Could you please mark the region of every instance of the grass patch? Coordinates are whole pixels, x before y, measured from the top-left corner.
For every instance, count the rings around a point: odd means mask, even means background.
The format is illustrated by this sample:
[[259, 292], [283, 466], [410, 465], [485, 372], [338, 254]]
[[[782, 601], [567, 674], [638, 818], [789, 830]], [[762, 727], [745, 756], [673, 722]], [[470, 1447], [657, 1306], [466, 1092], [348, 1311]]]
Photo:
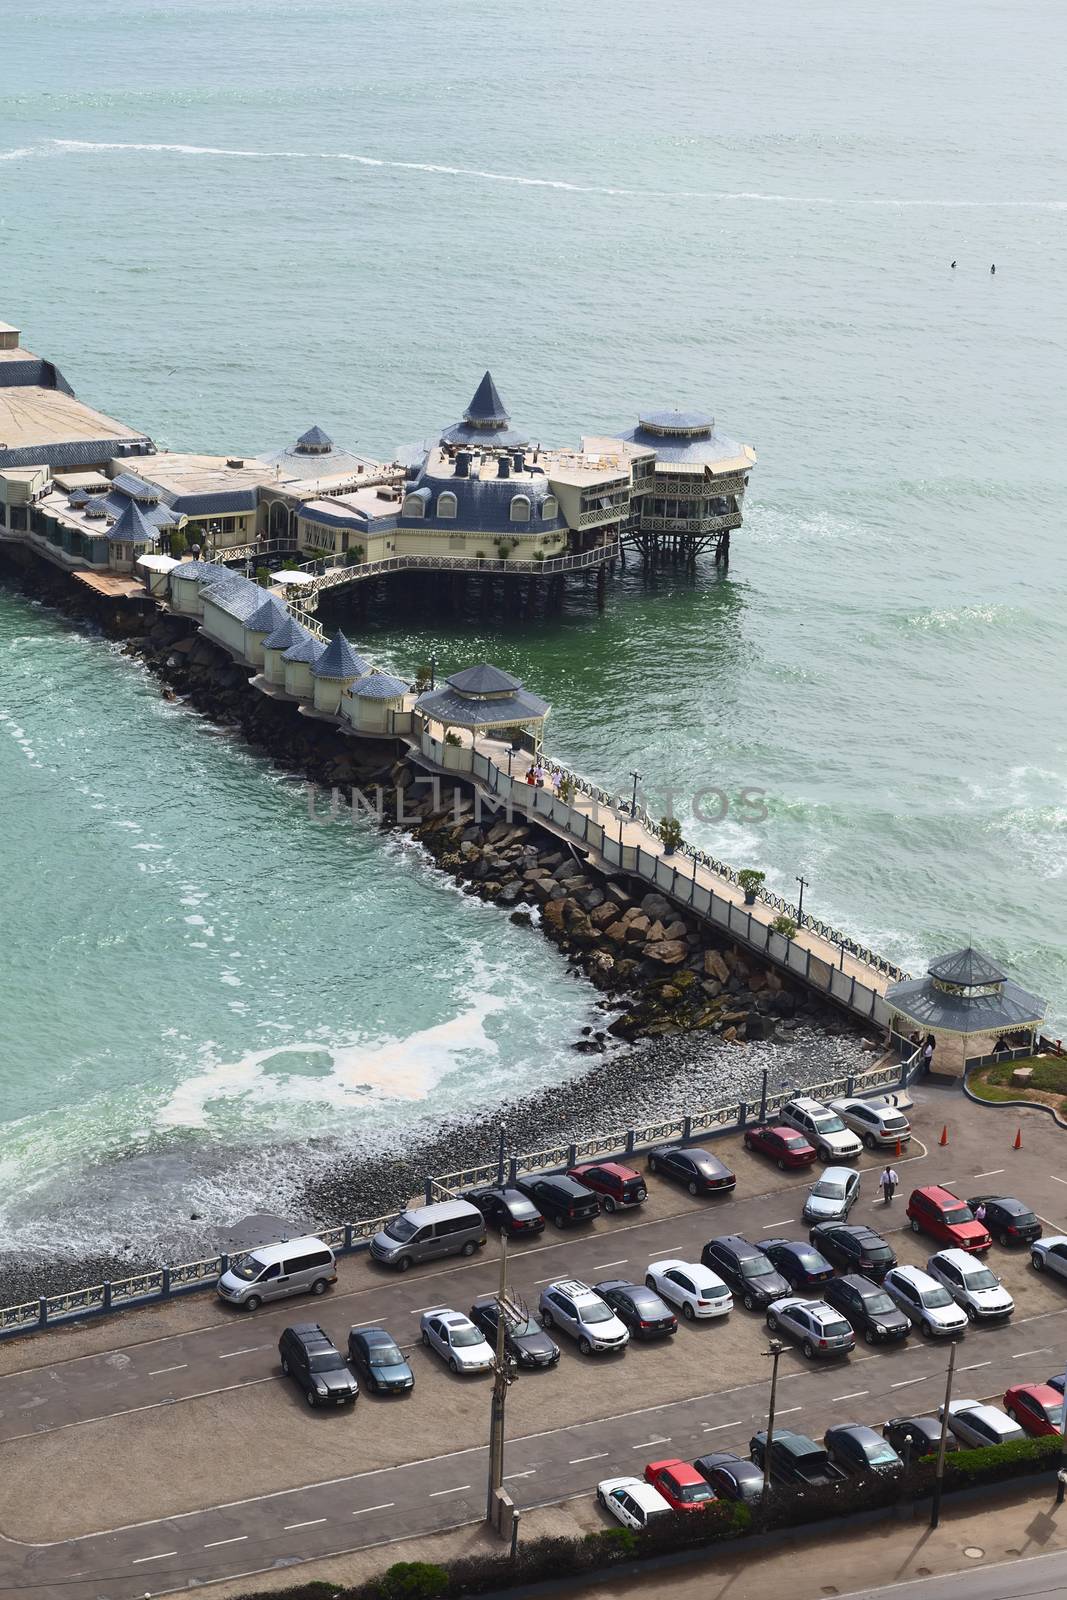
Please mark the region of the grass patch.
[[[1026, 1098], [1029, 1091], [1037, 1091], [1043, 1096], [1058, 1096], [1067, 1098], [1067, 1057], [1042, 1056], [1023, 1058], [1015, 1061], [998, 1063], [984, 1067], [968, 1076], [968, 1086], [978, 1098], [991, 1102], [1001, 1102]], [[1012, 1073], [1021, 1066], [1032, 1069], [1033, 1075], [1027, 1086], [1013, 1084]]]

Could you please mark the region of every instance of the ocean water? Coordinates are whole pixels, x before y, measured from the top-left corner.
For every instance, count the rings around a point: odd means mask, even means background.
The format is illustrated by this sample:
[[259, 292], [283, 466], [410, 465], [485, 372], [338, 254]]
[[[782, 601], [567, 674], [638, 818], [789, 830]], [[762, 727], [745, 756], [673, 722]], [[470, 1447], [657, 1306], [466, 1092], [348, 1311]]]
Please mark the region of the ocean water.
[[[359, 642], [404, 672], [433, 652], [444, 669], [490, 655], [552, 700], [551, 750], [625, 792], [635, 765], [653, 806], [672, 793], [689, 835], [792, 897], [803, 874], [806, 906], [911, 968], [967, 940], [991, 950], [1067, 1018], [1067, 732], [1064, 725], [1067, 148], [1060, 105], [1067, 13], [1052, 0], [837, 5], [758, 0], [736, 16], [685, 0], [654, 13], [630, 0], [586, 4], [260, 0], [61, 0], [4, 15], [0, 91], [0, 315], [60, 366], [79, 394], [173, 447], [250, 453], [286, 443], [312, 423], [373, 455], [455, 420], [487, 365], [520, 425], [553, 444], [625, 425], [648, 405], [703, 407], [760, 452], [729, 574], [621, 571], [602, 614], [578, 591], [560, 618], [497, 627], [427, 618], [400, 604], [369, 619]], [[6, 935], [0, 1018], [0, 1225], [32, 1246], [60, 1196], [85, 1232], [146, 1232], [209, 1171], [215, 1209], [271, 1199], [256, 1152], [285, 1138], [400, 1138], [414, 1119], [561, 1077], [589, 1004], [545, 947], [454, 892], [396, 845], [308, 823], [297, 791], [199, 719], [163, 703], [131, 664], [39, 609], [0, 593], [0, 903]]]

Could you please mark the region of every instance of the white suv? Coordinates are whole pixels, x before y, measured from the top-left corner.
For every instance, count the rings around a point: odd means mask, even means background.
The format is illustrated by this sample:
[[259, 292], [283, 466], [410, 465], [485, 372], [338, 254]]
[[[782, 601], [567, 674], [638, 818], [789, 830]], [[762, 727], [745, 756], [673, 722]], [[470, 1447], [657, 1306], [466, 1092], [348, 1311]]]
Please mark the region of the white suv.
[[966, 1316], [955, 1303], [945, 1287], [923, 1270], [909, 1265], [890, 1267], [883, 1280], [883, 1287], [895, 1303], [926, 1337], [957, 1337], [966, 1332], [968, 1321]]
[[800, 1097], [784, 1103], [777, 1120], [802, 1132], [815, 1147], [820, 1158], [825, 1162], [854, 1158], [860, 1154], [863, 1147], [860, 1139], [847, 1128], [839, 1114], [811, 1098]]
[[831, 1100], [830, 1109], [839, 1114], [847, 1126], [860, 1137], [868, 1149], [885, 1148], [893, 1150], [898, 1143], [903, 1147], [911, 1142], [911, 1129], [908, 1120], [896, 1107], [856, 1097]]
[[575, 1338], [581, 1353], [586, 1356], [594, 1351], [622, 1351], [630, 1340], [628, 1330], [606, 1302], [582, 1281], [564, 1279], [550, 1284], [541, 1290], [539, 1307], [542, 1323], [546, 1330], [555, 1327]]
[[953, 1299], [966, 1313], [972, 1323], [1000, 1320], [1010, 1317], [1014, 1311], [1013, 1298], [990, 1269], [968, 1252], [957, 1248], [949, 1248], [932, 1254], [927, 1263], [928, 1273], [946, 1288]]

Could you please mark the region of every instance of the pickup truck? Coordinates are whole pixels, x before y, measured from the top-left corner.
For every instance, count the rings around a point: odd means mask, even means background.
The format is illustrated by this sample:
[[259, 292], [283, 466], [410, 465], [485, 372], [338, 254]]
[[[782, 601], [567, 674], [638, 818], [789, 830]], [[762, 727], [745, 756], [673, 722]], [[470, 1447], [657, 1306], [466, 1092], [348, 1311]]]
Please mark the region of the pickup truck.
[[[827, 1449], [805, 1436], [788, 1430], [775, 1432], [772, 1444], [769, 1475], [772, 1479], [805, 1487], [823, 1487], [845, 1483], [847, 1474], [830, 1459]], [[750, 1441], [750, 1453], [752, 1461], [766, 1472], [766, 1433], [761, 1431], [755, 1434]]]

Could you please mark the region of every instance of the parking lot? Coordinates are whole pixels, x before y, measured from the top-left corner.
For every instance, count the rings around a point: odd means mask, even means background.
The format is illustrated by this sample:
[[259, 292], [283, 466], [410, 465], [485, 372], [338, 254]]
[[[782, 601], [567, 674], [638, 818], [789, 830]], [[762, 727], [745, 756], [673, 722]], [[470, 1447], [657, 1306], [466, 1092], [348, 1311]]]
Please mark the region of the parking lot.
[[[494, 1290], [500, 1274], [495, 1233], [489, 1243], [477, 1257], [390, 1275], [361, 1255], [341, 1262], [339, 1285], [325, 1299], [282, 1302], [249, 1315], [201, 1297], [0, 1348], [0, 1427], [7, 1467], [2, 1533], [16, 1541], [46, 1542], [95, 1535], [91, 1561], [144, 1581], [144, 1567], [175, 1568], [209, 1578], [468, 1521], [484, 1510], [490, 1378], [456, 1376], [418, 1343], [419, 1315], [436, 1304], [466, 1311], [476, 1295]], [[764, 1319], [737, 1306], [726, 1320], [687, 1324], [665, 1343], [630, 1344], [623, 1355], [582, 1357], [565, 1336], [557, 1368], [519, 1374], [508, 1400], [506, 1483], [519, 1505], [541, 1504], [588, 1492], [606, 1475], [641, 1471], [648, 1460], [730, 1447], [745, 1454], [750, 1434], [766, 1422], [768, 1366]], [[510, 1250], [510, 1285], [535, 1310], [541, 1286], [558, 1277], [643, 1279], [649, 1261], [669, 1256], [698, 1261], [703, 1243], [717, 1235], [807, 1237], [799, 1214], [812, 1177], [782, 1172], [729, 1137], [710, 1146], [738, 1173], [733, 1194], [694, 1201], [684, 1189], [652, 1177], [646, 1204], [573, 1231], [547, 1232]], [[910, 1188], [938, 1181], [963, 1196], [982, 1191], [1017, 1194], [1036, 1208], [1048, 1233], [1067, 1231], [1067, 1181], [1061, 1177], [1063, 1134], [1037, 1112], [1010, 1118], [968, 1105], [957, 1092], [924, 1088], [911, 1115], [916, 1138], [908, 1154], [893, 1159], [902, 1187], [893, 1207], [882, 1207], [876, 1181], [885, 1157], [862, 1154], [862, 1195], [850, 1218], [883, 1230], [901, 1261], [922, 1265], [938, 1245], [909, 1231], [903, 1211]], [[871, 1349], [860, 1342], [850, 1358], [811, 1365], [791, 1347], [781, 1362], [778, 1423], [818, 1437], [834, 1421], [881, 1423], [891, 1415], [932, 1412], [943, 1394], [946, 1350], [912, 1333], [901, 1346]], [[1032, 1272], [1028, 1253], [994, 1245], [986, 1260], [1016, 1299], [1009, 1324], [969, 1330], [958, 1353], [956, 1395], [998, 1400], [1006, 1387], [1063, 1369], [1067, 1285]], [[417, 1384], [406, 1398], [362, 1395], [354, 1408], [313, 1412], [278, 1368], [277, 1337], [289, 1322], [317, 1319], [342, 1349], [351, 1326], [381, 1323], [391, 1331], [411, 1361]], [[87, 1544], [73, 1543], [54, 1553], [58, 1565], [85, 1572]], [[1011, 1149], [1018, 1119], [1023, 1123], [1023, 1150]], [[947, 1121], [949, 1144], [936, 1142]]]

